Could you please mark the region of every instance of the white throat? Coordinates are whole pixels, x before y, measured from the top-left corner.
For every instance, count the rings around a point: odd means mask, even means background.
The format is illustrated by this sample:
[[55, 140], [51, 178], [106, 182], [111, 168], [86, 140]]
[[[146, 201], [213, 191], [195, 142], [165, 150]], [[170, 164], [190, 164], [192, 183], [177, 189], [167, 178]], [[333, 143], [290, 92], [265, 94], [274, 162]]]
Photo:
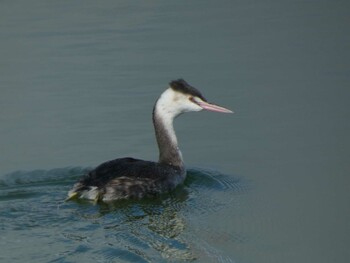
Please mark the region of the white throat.
[[169, 88], [160, 96], [156, 103], [154, 107], [153, 114], [153, 120], [156, 136], [157, 141], [159, 149], [159, 162], [168, 164], [176, 166], [183, 166], [182, 154], [178, 146], [177, 138], [175, 132], [173, 125], [174, 119], [184, 111], [179, 106], [179, 99], [176, 93], [170, 88]]

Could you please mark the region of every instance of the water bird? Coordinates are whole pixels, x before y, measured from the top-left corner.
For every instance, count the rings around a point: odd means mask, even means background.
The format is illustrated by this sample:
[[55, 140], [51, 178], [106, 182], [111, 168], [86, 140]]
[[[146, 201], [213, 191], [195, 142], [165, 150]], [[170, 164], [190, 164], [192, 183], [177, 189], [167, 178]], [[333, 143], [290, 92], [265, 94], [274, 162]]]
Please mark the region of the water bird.
[[181, 78], [170, 82], [168, 88], [160, 95], [155, 104], [153, 110], [153, 123], [157, 142], [159, 150], [159, 158], [158, 162], [147, 161], [128, 157], [108, 161], [101, 164], [89, 172], [78, 181], [69, 192], [66, 200], [75, 199], [87, 199], [96, 202], [100, 201], [107, 202], [124, 199], [137, 199], [154, 196], [174, 189], [185, 180], [186, 174], [185, 166], [174, 129], [173, 124], [173, 120], [182, 113], [189, 112], [195, 112], [203, 110], [225, 113], [234, 113], [230, 110], [208, 102], [200, 92]]

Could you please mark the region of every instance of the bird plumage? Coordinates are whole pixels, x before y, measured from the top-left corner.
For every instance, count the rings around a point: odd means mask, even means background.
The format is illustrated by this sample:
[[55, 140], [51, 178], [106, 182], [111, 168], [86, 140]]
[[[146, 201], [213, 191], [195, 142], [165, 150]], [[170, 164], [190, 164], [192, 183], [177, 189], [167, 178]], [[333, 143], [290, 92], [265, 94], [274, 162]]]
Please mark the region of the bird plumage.
[[173, 126], [173, 120], [179, 115], [185, 112], [194, 111], [200, 111], [204, 109], [219, 112], [232, 112], [222, 107], [208, 103], [202, 94], [195, 88], [189, 85], [186, 81], [180, 79], [175, 81], [170, 82], [169, 88], [163, 92], [156, 102], [153, 111], [153, 122], [159, 150], [159, 161], [155, 162], [136, 159], [130, 157], [117, 159], [105, 162], [98, 166], [78, 181], [68, 193], [68, 199], [79, 198], [106, 202], [123, 199], [137, 199], [157, 195], [163, 192], [167, 192], [174, 189], [185, 180], [186, 175], [186, 171]]
[[173, 190], [178, 184], [182, 183], [185, 178], [186, 173], [184, 168], [180, 167], [127, 157], [113, 160], [103, 163], [91, 171], [78, 182], [69, 193], [69, 197], [78, 192], [84, 199], [108, 201], [119, 199], [137, 199], [149, 196], [153, 196], [165, 191]]

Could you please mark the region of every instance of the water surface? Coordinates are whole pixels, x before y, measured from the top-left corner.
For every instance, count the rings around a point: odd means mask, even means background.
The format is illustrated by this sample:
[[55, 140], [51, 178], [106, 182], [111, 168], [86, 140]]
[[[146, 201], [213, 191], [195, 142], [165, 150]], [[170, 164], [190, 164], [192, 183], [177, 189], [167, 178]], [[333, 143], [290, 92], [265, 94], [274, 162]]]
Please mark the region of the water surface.
[[[349, 193], [349, 106], [350, 60], [349, 3], [345, 1], [178, 1], [174, 2], [152, 1], [135, 3], [128, 1], [83, 2], [4, 1], [0, 9], [0, 193], [1, 261], [17, 262], [74, 262], [163, 262], [172, 261], [222, 262], [347, 262], [350, 258], [348, 249], [350, 228]], [[154, 103], [169, 81], [180, 77], [199, 88], [209, 100], [234, 110], [236, 114], [194, 113], [185, 115], [176, 120], [175, 126], [189, 174], [184, 186], [169, 194], [156, 199], [107, 205], [82, 202], [63, 202], [70, 187], [85, 171], [104, 161], [125, 156], [154, 160], [158, 157], [150, 115]]]

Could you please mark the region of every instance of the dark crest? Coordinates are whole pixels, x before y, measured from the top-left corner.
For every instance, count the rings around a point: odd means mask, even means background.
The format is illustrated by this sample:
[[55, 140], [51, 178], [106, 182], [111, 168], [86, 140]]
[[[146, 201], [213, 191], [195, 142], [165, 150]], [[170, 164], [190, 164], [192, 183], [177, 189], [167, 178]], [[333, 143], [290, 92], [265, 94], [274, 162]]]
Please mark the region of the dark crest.
[[171, 81], [169, 84], [172, 89], [176, 91], [198, 97], [204, 101], [207, 101], [201, 93], [197, 89], [190, 85], [184, 80], [183, 79], [179, 79], [177, 80]]

